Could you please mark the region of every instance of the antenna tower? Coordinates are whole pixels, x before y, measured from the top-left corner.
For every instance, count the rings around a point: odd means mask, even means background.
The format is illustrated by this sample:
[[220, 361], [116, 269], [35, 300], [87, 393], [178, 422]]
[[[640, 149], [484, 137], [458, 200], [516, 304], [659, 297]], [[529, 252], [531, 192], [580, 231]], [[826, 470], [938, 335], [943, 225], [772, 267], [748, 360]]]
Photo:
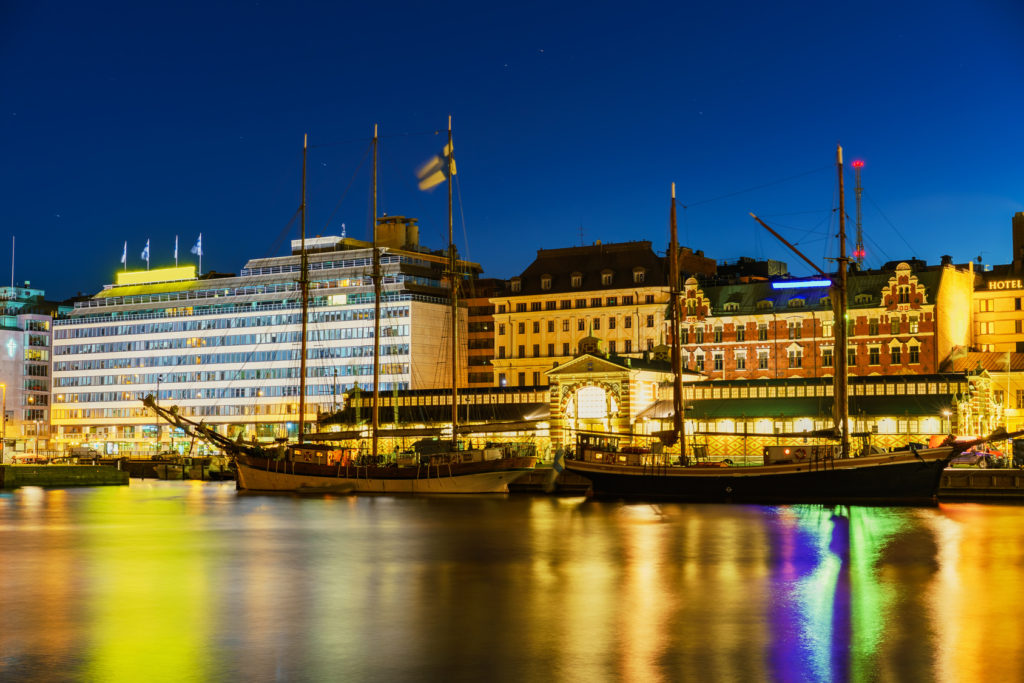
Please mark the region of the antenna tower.
[[861, 204], [862, 191], [861, 180], [861, 170], [864, 165], [863, 160], [855, 160], [852, 164], [855, 170], [855, 187], [856, 209], [856, 245], [853, 254], [855, 258], [859, 269], [863, 269], [863, 264], [866, 253], [863, 244]]

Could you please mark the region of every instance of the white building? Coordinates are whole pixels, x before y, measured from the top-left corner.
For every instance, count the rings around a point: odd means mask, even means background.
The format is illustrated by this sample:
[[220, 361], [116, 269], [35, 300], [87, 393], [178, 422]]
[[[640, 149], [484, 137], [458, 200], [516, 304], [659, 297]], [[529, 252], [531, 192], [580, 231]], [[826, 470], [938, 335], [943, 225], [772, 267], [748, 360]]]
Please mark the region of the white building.
[[[176, 405], [182, 415], [218, 426], [226, 436], [267, 440], [296, 434], [298, 426], [301, 294], [298, 282], [301, 260], [299, 242], [293, 241], [291, 255], [250, 260], [236, 277], [212, 274], [196, 278], [193, 266], [117, 274], [118, 281], [86, 301], [78, 302], [69, 316], [54, 321], [53, 418], [56, 440], [63, 449], [86, 443], [109, 454], [187, 451], [190, 445], [183, 435], [158, 422], [140, 401], [155, 392], [163, 405]], [[373, 322], [372, 251], [367, 243], [339, 237], [307, 239], [310, 288], [307, 342], [306, 422], [311, 425], [319, 413], [340, 409], [343, 393], [355, 385], [372, 390]], [[381, 219], [377, 237], [382, 248], [381, 390], [442, 388], [449, 384], [451, 326], [445, 255], [418, 247], [415, 221], [396, 217]], [[459, 270], [473, 278], [479, 273], [479, 265], [459, 261]], [[465, 309], [459, 314], [460, 338], [465, 339]]]

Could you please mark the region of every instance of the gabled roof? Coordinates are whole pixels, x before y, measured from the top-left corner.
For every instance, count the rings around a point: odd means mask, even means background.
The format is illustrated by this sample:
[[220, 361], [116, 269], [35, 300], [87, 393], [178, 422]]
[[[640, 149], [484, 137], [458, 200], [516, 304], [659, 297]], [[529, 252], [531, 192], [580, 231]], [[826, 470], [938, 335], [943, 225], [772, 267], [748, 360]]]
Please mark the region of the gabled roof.
[[[658, 286], [667, 284], [667, 266], [664, 259], [653, 252], [651, 241], [638, 241], [552, 249], [538, 250], [536, 259], [520, 274], [521, 288], [518, 294], [531, 294], [577, 292], [590, 294], [600, 289], [620, 289], [634, 286], [633, 273], [635, 268], [644, 268], [644, 284]], [[573, 273], [580, 273], [583, 279], [579, 287], [572, 287], [570, 278]], [[602, 285], [602, 271], [612, 271], [612, 285]], [[551, 285], [549, 289], [542, 289], [541, 280], [544, 275], [551, 275]]]

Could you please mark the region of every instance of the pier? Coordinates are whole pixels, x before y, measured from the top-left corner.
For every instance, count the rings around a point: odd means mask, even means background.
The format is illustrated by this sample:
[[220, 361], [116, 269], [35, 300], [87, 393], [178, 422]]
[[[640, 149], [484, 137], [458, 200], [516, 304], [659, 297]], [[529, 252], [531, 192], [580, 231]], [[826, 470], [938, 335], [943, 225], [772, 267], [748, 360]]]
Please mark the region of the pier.
[[59, 487], [86, 486], [127, 485], [129, 481], [129, 473], [112, 466], [104, 465], [45, 465], [0, 465], [0, 489], [9, 489], [25, 486]]

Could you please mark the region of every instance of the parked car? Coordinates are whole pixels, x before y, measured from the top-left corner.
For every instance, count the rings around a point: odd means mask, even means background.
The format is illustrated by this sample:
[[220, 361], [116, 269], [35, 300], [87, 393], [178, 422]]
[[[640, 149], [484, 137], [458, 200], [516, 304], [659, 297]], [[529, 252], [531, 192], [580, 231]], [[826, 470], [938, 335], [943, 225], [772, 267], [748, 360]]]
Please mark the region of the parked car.
[[950, 465], [961, 465], [976, 466], [982, 468], [1006, 468], [1008, 464], [1006, 456], [1002, 452], [993, 449], [987, 450], [973, 448], [956, 456], [950, 461]]

